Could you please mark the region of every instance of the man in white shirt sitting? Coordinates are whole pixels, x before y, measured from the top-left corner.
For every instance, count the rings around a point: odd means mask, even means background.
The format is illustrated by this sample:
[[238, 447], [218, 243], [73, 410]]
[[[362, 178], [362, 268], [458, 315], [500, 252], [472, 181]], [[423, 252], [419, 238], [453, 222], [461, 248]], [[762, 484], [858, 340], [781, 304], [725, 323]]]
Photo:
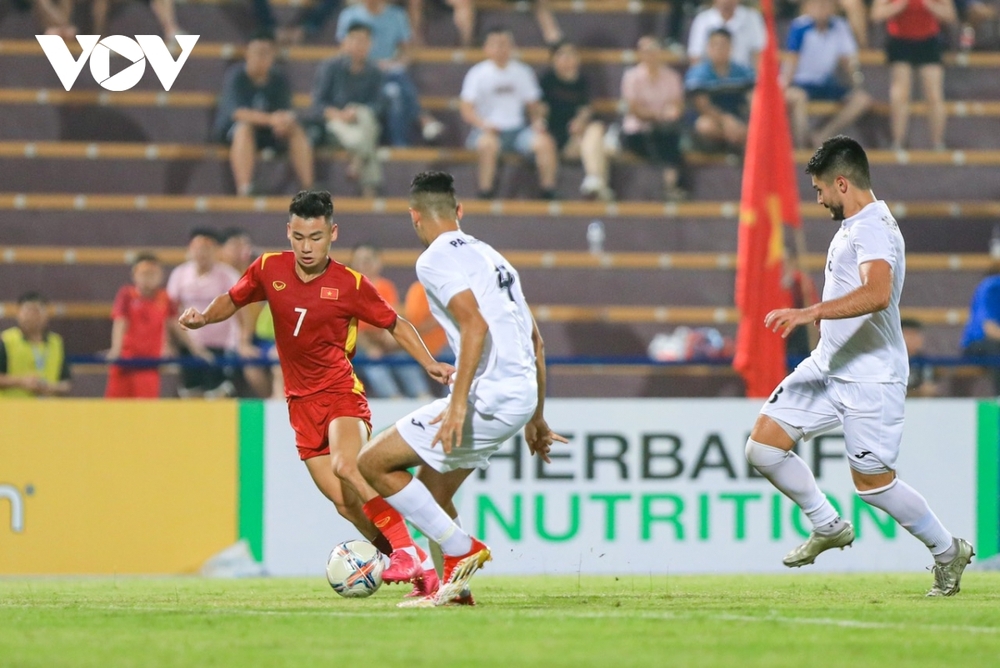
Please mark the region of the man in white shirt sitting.
[[709, 39], [713, 31], [721, 27], [726, 28], [732, 36], [731, 59], [735, 63], [756, 69], [759, 54], [763, 48], [766, 40], [766, 30], [763, 18], [758, 10], [741, 5], [738, 0], [713, 0], [712, 6], [698, 13], [692, 23], [689, 35], [688, 56], [692, 65], [705, 58]]
[[463, 120], [472, 127], [465, 146], [478, 152], [478, 187], [480, 199], [495, 198], [497, 162], [501, 154], [513, 152], [525, 156], [534, 156], [538, 172], [542, 199], [554, 199], [558, 164], [556, 143], [547, 130], [544, 107], [541, 103], [541, 91], [534, 71], [528, 66], [513, 58], [514, 39], [508, 28], [496, 28], [489, 32], [483, 45], [488, 59], [472, 67], [466, 75], [462, 86], [460, 107]]

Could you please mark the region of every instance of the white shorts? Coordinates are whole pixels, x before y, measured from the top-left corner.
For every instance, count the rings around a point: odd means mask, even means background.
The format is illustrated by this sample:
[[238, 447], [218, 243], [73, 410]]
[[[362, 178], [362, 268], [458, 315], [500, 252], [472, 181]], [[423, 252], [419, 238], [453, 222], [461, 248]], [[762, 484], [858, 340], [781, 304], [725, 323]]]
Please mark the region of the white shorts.
[[811, 358], [807, 358], [790, 375], [785, 378], [762, 408], [761, 413], [779, 422], [795, 438], [807, 440], [820, 433], [842, 425], [850, 466], [861, 473], [874, 474], [895, 470], [903, 431], [906, 388], [904, 383], [871, 383], [846, 381], [826, 376]]
[[517, 434], [532, 417], [534, 410], [524, 414], [501, 414], [487, 415], [476, 411], [473, 405], [469, 405], [460, 446], [452, 449], [451, 454], [445, 454], [439, 442], [432, 449], [431, 444], [438, 431], [440, 424], [431, 425], [430, 421], [445, 411], [449, 403], [449, 398], [440, 398], [416, 410], [397, 421], [395, 427], [406, 442], [427, 465], [441, 473], [459, 469], [485, 469], [489, 466], [488, 458], [508, 440]]

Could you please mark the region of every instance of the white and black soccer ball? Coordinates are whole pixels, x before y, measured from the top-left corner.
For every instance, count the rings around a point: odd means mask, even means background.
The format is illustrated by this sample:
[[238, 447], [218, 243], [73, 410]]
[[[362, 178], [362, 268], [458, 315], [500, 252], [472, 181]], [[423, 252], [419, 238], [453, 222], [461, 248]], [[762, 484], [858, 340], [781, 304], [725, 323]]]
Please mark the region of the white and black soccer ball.
[[363, 598], [373, 595], [381, 586], [384, 563], [381, 554], [375, 546], [364, 540], [350, 540], [337, 545], [331, 552], [326, 567], [327, 579], [332, 588], [340, 595], [347, 598]]

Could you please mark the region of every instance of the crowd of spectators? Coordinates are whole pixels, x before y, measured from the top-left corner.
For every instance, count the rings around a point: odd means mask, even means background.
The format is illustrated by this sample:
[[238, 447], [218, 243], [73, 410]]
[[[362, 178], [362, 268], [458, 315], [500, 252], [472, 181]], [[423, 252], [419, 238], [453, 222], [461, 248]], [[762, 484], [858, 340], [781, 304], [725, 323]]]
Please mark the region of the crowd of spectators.
[[[599, 113], [578, 45], [561, 29], [548, 0], [535, 0], [530, 6], [551, 59], [539, 72], [519, 59], [513, 32], [505, 26], [478, 23], [474, 0], [445, 0], [453, 12], [459, 47], [472, 47], [479, 32], [485, 57], [466, 71], [459, 94], [460, 128], [449, 128], [422, 107], [419, 87], [411, 66], [414, 48], [425, 45], [423, 0], [395, 4], [386, 0], [320, 0], [307, 4], [290, 24], [280, 25], [268, 0], [253, 0], [256, 29], [247, 42], [242, 61], [231, 66], [222, 79], [211, 136], [228, 147], [234, 186], [239, 195], [261, 194], [253, 178], [261, 150], [285, 156], [301, 188], [316, 186], [315, 149], [328, 146], [346, 152], [346, 173], [363, 197], [376, 197], [384, 191], [379, 146], [405, 147], [461, 132], [466, 147], [477, 154], [478, 197], [496, 198], [499, 163], [505, 154], [534, 164], [541, 199], [558, 199], [558, 174], [562, 165], [582, 164], [581, 197], [612, 201], [610, 166], [622, 153], [662, 169], [664, 199], [685, 199], [684, 153], [692, 149], [739, 155], [744, 148], [759, 57], [768, 37], [763, 16], [750, 2], [713, 0], [699, 7], [693, 0], [667, 0], [669, 19], [663, 38], [646, 34], [634, 47], [636, 62], [621, 75], [618, 114]], [[808, 149], [859, 121], [875, 104], [860, 69], [859, 49], [868, 48], [870, 36], [882, 32], [889, 75], [889, 122], [892, 149], [903, 150], [909, 145], [909, 123], [914, 75], [927, 105], [929, 145], [945, 149], [944, 48], [957, 34], [959, 48], [970, 48], [972, 30], [997, 17], [991, 0], [874, 0], [868, 5], [862, 0], [787, 0], [777, 3], [783, 18], [781, 78], [795, 146]], [[247, 309], [246, 317], [188, 333], [175, 325], [177, 312], [189, 306], [204, 308], [211, 297], [229, 288], [252, 259], [253, 243], [244, 232], [197, 229], [191, 233], [187, 261], [172, 271], [165, 287], [162, 263], [153, 255], [140, 255], [114, 302], [109, 361], [178, 354], [211, 362], [236, 357], [276, 360], [272, 322], [266, 306]], [[16, 326], [4, 331], [0, 351], [0, 394], [64, 394], [69, 388], [60, 338], [48, 331], [45, 297], [31, 292], [20, 299]], [[183, 366], [181, 396], [230, 396], [242, 388], [258, 396], [281, 395], [280, 369], [275, 365], [233, 366], [197, 363]], [[418, 284], [411, 285], [402, 302], [395, 286], [382, 275], [379, 249], [365, 245], [355, 249], [353, 265], [372, 280], [390, 303], [406, 312], [438, 354], [446, 347]], [[284, 45], [321, 40], [324, 27], [335, 21], [336, 53], [316, 67], [310, 107], [295, 108], [291, 83], [280, 57]], [[1000, 355], [1000, 310], [995, 278], [989, 278], [976, 294], [962, 347], [969, 356]], [[373, 396], [423, 396], [429, 392], [425, 377], [393, 364], [366, 367], [365, 380]], [[46, 32], [73, 39], [84, 4], [69, 0], [17, 0], [20, 6], [33, 9]], [[107, 396], [158, 396], [159, 370], [124, 364], [112, 367]], [[381, 332], [359, 331], [359, 359], [392, 361], [398, 353]], [[173, 0], [148, 1], [168, 42], [181, 33]], [[91, 0], [87, 31], [104, 32], [110, 0]], [[915, 351], [923, 348], [920, 323], [907, 324], [907, 341]], [[935, 384], [921, 369], [914, 394], [933, 395]], [[828, 116], [818, 119], [814, 102], [825, 102]]]
[[[694, 15], [687, 32], [686, 73], [671, 63], [663, 42], [649, 34], [636, 44], [637, 65], [626, 70], [621, 80], [621, 117], [596, 114], [587, 77], [582, 73], [579, 46], [565, 38], [546, 1], [532, 3], [543, 40], [551, 49], [550, 65], [540, 74], [517, 58], [513, 32], [502, 26], [484, 26], [484, 60], [473, 65], [463, 79], [459, 101], [466, 147], [477, 153], [479, 198], [496, 197], [499, 158], [509, 153], [534, 164], [538, 180], [537, 196], [549, 200], [569, 195], [557, 192], [559, 165], [582, 162], [584, 176], [579, 192], [584, 198], [613, 199], [609, 166], [623, 152], [662, 168], [666, 200], [684, 198], [683, 154], [691, 148], [740, 155], [745, 145], [750, 104], [759, 56], [767, 39], [764, 19], [758, 9], [735, 0], [714, 0]], [[249, 54], [244, 74], [227, 77], [215, 134], [232, 145], [234, 179], [238, 193], [254, 193], [251, 177], [255, 150], [266, 146], [286, 153], [304, 187], [312, 181], [312, 146], [342, 147], [348, 154], [347, 174], [367, 197], [383, 191], [378, 146], [403, 147], [439, 139], [447, 128], [421, 106], [419, 90], [410, 68], [413, 46], [423, 44], [423, 1], [411, 0], [405, 9], [386, 0], [360, 0], [341, 9], [337, 21], [338, 54], [317, 68], [312, 107], [292, 118], [286, 79], [271, 66], [251, 76]], [[784, 42], [781, 78], [796, 146], [809, 149], [867, 115], [875, 100], [865, 89], [858, 58], [859, 46], [867, 46], [872, 24], [885, 23], [887, 57], [890, 64], [890, 123], [893, 148], [906, 148], [913, 72], [916, 68], [928, 109], [930, 145], [943, 149], [946, 112], [943, 93], [942, 29], [959, 17], [987, 15], [977, 4], [950, 0], [875, 0], [870, 12], [860, 0], [799, 0], [781, 5], [792, 18]], [[470, 45], [476, 26], [474, 5], [455, 0], [453, 6], [460, 45]], [[670, 3], [668, 42], [676, 62], [683, 18], [692, 5], [681, 0]], [[334, 14], [335, 2], [315, 5], [307, 25]], [[810, 102], [833, 103], [833, 112], [816, 123]], [[238, 83], [243, 107], [231, 106]]]
[[[384, 190], [379, 146], [405, 147], [464, 132], [466, 147], [477, 152], [479, 197], [495, 197], [498, 159], [504, 154], [517, 154], [536, 167], [539, 197], [551, 199], [570, 195], [556, 190], [560, 165], [581, 162], [585, 172], [579, 193], [586, 198], [612, 199], [609, 166], [621, 152], [663, 168], [665, 199], [683, 198], [683, 153], [691, 148], [739, 155], [745, 145], [749, 108], [759, 56], [767, 39], [764, 19], [758, 9], [739, 0], [712, 0], [700, 9], [693, 0], [669, 0], [665, 42], [650, 34], [635, 47], [639, 63], [626, 71], [620, 82], [622, 116], [596, 114], [586, 75], [581, 74], [579, 47], [561, 29], [548, 0], [530, 2], [542, 42], [551, 48], [551, 64], [541, 75], [517, 58], [513, 32], [477, 19], [473, 0], [450, 0], [460, 47], [473, 46], [479, 30], [486, 58], [469, 69], [460, 88], [461, 128], [449, 128], [422, 107], [419, 87], [411, 70], [413, 47], [426, 44], [424, 18], [428, 9], [423, 0], [408, 0], [404, 6], [384, 0], [320, 0], [307, 4], [288, 25], [280, 25], [268, 0], [253, 0], [252, 12], [258, 28], [246, 45], [244, 62], [234, 65], [224, 76], [211, 135], [228, 146], [235, 190], [240, 195], [255, 195], [254, 166], [261, 149], [284, 155], [302, 188], [315, 184], [314, 147], [334, 147], [347, 152], [346, 172], [362, 196], [377, 196]], [[785, 0], [778, 3], [779, 17], [789, 18], [781, 77], [796, 145], [805, 149], [857, 122], [870, 110], [875, 99], [865, 90], [857, 50], [868, 47], [870, 35], [882, 30], [890, 75], [889, 95], [891, 148], [907, 149], [914, 74], [927, 106], [929, 145], [945, 149], [946, 112], [942, 58], [949, 25], [961, 23], [959, 46], [968, 47], [969, 31], [997, 17], [991, 0], [873, 0], [869, 9], [864, 0]], [[290, 81], [277, 59], [283, 44], [323, 40], [323, 27], [336, 20], [337, 53], [316, 68], [311, 107], [295, 109]], [[74, 0], [17, 0], [34, 8], [44, 28], [69, 39], [75, 35]], [[184, 33], [178, 25], [173, 0], [149, 0], [167, 40]], [[91, 28], [100, 33], [106, 23], [109, 0], [91, 0]], [[834, 103], [832, 114], [816, 123], [814, 102]], [[686, 72], [667, 61], [685, 60]]]

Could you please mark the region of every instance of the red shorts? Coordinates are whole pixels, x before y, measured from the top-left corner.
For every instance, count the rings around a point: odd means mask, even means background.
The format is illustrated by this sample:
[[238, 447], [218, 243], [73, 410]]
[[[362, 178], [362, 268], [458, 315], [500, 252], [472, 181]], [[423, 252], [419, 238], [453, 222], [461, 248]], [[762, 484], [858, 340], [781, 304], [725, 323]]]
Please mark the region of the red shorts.
[[113, 366], [109, 370], [105, 397], [110, 398], [160, 398], [160, 377], [158, 369], [129, 369]]
[[362, 419], [371, 432], [371, 412], [365, 395], [352, 393], [320, 394], [306, 398], [289, 400], [288, 405], [290, 423], [296, 435], [296, 443], [299, 453], [300, 459], [304, 460], [329, 454], [329, 426], [334, 419], [342, 417], [353, 417]]

